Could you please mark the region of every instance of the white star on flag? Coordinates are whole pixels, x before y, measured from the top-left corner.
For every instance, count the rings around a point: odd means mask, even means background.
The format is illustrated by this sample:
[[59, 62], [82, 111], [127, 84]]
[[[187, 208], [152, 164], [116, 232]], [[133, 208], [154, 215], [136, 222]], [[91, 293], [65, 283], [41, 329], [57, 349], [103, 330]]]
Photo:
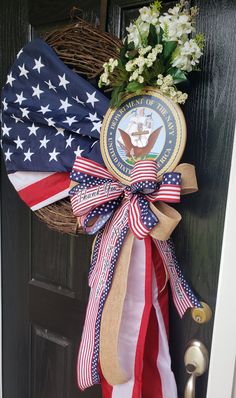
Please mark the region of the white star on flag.
[[52, 117], [50, 118], [45, 118], [46, 122], [47, 120], [48, 126], [52, 126], [55, 127], [55, 122]]
[[73, 136], [73, 139], [71, 133], [69, 137], [66, 141], [66, 149], [68, 146], [71, 147], [72, 142], [75, 138]]
[[99, 121], [97, 122], [93, 122], [93, 127], [91, 131], [97, 130], [100, 134], [100, 131], [102, 123], [103, 122]]
[[91, 121], [92, 122], [100, 119], [97, 117], [97, 112], [93, 113], [95, 114], [89, 113], [89, 116], [85, 118]]
[[31, 156], [35, 153], [31, 152], [30, 151], [30, 147], [27, 152], [24, 153], [25, 156], [24, 161], [29, 160], [31, 163]]
[[94, 107], [94, 103], [100, 101], [95, 97], [96, 91], [95, 91], [91, 94], [87, 93], [89, 92], [86, 93], [88, 98], [86, 102], [87, 103], [91, 103], [92, 107]]
[[22, 122], [20, 123], [24, 123], [23, 120], [22, 120], [14, 115], [13, 113], [11, 116], [15, 121], [15, 123]]
[[24, 76], [27, 80], [28, 78], [28, 76], [27, 76], [29, 72], [29, 71], [25, 69], [25, 64], [21, 65], [23, 66], [18, 66], [19, 70], [20, 68], [20, 72], [19, 76]]
[[10, 152], [10, 151], [9, 147], [6, 153], [5, 151], [5, 157], [6, 161], [9, 160], [10, 162], [11, 158], [11, 155], [14, 153]]
[[23, 145], [22, 145], [25, 141], [26, 140], [21, 140], [19, 136], [16, 138], [18, 139], [13, 141], [16, 143], [16, 148], [20, 148], [23, 149]]
[[63, 86], [64, 88], [65, 90], [66, 88], [66, 84], [67, 86], [70, 82], [67, 80], [66, 80], [65, 76], [65, 72], [63, 76], [58, 75], [60, 81], [59, 86]]
[[37, 96], [38, 98], [39, 100], [40, 98], [40, 96], [43, 92], [44, 94], [44, 91], [40, 89], [39, 85], [39, 83], [36, 87], [32, 86], [33, 92], [32, 96]]
[[28, 111], [28, 108], [20, 108], [20, 109], [22, 113], [22, 117], [25, 117], [29, 119], [29, 116], [28, 115], [30, 111]]
[[23, 95], [23, 91], [19, 94], [21, 95], [16, 94], [17, 99], [13, 102], [15, 103], [19, 103], [21, 105], [23, 101], [27, 100], [26, 99]]
[[61, 107], [60, 105], [59, 109], [63, 109], [65, 113], [67, 112], [67, 108], [72, 106], [72, 105], [68, 103], [68, 97], [63, 101], [64, 100], [60, 100], [61, 104]]
[[40, 147], [41, 148], [42, 147], [47, 148], [47, 143], [51, 141], [46, 139], [46, 134], [43, 139], [44, 140], [39, 140], [41, 144]]
[[40, 127], [36, 127], [34, 123], [33, 123], [31, 127], [27, 127], [30, 131], [29, 135], [36, 135], [34, 136], [38, 135], [36, 133], [39, 128]]
[[6, 98], [4, 98], [2, 102], [3, 106], [3, 110], [7, 110], [8, 108], [8, 103], [6, 102]]
[[58, 135], [62, 135], [64, 138], [64, 133], [65, 129], [61, 128], [55, 127], [57, 131], [56, 136]]
[[72, 124], [77, 122], [76, 117], [74, 116], [72, 117], [66, 117], [66, 120], [63, 121], [63, 123], [68, 123], [69, 126], [73, 125]]
[[43, 115], [48, 112], [51, 112], [51, 109], [49, 109], [49, 104], [46, 106], [42, 106], [39, 108], [41, 109], [36, 112], [41, 112]]
[[54, 148], [53, 152], [49, 152], [50, 157], [49, 162], [51, 162], [53, 160], [58, 161], [57, 158], [57, 157], [60, 153], [61, 152], [56, 152], [56, 148]]
[[78, 96], [74, 97], [72, 97], [76, 102], [80, 104], [85, 105], [83, 101], [80, 100]]
[[48, 88], [54, 90], [56, 93], [56, 87], [52, 84], [50, 80], [47, 81], [49, 82], [45, 81], [45, 82], [48, 86]]
[[41, 59], [41, 58], [40, 56], [38, 60], [36, 59], [34, 59], [35, 63], [35, 67], [34, 65], [33, 69], [38, 71], [38, 73], [40, 73], [40, 69], [46, 65], [42, 64]]
[[6, 84], [10, 84], [11, 88], [12, 87], [12, 83], [15, 79], [16, 81], [16, 79], [12, 77], [12, 72], [10, 72], [7, 77], [7, 81]]
[[74, 150], [74, 152], [76, 156], [76, 157], [81, 156], [81, 155], [83, 152], [83, 150], [81, 150], [79, 144], [77, 148], [75, 152]]
[[2, 134], [5, 135], [9, 136], [9, 130], [10, 132], [11, 128], [7, 127], [5, 123], [4, 124], [2, 127]]

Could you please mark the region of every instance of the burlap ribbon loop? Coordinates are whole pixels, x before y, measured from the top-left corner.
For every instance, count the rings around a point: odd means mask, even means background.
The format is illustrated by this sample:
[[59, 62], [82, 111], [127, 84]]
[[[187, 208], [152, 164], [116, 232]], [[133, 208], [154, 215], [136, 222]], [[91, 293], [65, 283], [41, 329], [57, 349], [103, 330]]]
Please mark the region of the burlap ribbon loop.
[[157, 217], [159, 221], [157, 225], [151, 230], [150, 235], [154, 238], [160, 240], [167, 240], [171, 235], [171, 234], [181, 220], [181, 216], [179, 212], [170, 206], [165, 203], [161, 202], [157, 202], [156, 204], [151, 204], [150, 207], [153, 212]]
[[195, 169], [195, 166], [187, 163], [183, 163], [178, 165], [174, 171], [180, 173], [181, 173], [182, 185], [181, 190], [181, 195], [193, 193], [197, 191], [198, 191], [198, 187]]

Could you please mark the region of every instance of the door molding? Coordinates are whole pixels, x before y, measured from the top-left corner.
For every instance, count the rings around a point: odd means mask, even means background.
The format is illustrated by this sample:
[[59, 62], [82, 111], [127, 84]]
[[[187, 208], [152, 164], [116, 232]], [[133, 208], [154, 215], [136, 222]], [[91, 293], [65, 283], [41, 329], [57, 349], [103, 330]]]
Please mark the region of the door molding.
[[235, 284], [236, 278], [236, 266], [235, 262], [236, 256], [236, 245], [235, 241], [236, 229], [236, 206], [235, 204], [236, 192], [236, 127], [235, 125], [235, 131], [232, 158], [229, 183], [223, 239], [217, 297], [212, 343], [207, 394], [207, 398], [219, 398], [224, 397], [231, 398], [235, 398], [235, 393], [233, 393], [233, 389], [235, 366], [236, 342], [236, 314], [234, 305], [236, 301], [236, 288]]

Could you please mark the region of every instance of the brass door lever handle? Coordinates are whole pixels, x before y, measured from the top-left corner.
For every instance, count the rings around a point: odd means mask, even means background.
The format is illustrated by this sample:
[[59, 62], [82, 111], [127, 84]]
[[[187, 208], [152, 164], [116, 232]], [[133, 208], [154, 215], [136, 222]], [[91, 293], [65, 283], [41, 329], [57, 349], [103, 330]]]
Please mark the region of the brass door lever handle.
[[204, 344], [199, 341], [195, 340], [191, 340], [188, 344], [187, 348], [185, 352], [184, 359], [185, 367], [187, 372], [190, 376], [187, 382], [185, 389], [184, 398], [195, 398], [195, 393], [196, 381], [197, 377], [198, 377], [205, 373], [208, 367], [209, 359], [208, 352]]

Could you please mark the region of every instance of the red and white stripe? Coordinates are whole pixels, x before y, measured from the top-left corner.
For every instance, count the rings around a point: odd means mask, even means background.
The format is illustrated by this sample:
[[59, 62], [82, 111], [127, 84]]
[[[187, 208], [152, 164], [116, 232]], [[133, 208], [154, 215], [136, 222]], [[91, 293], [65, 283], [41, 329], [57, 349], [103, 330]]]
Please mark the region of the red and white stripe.
[[142, 160], [142, 161], [137, 162], [131, 172], [131, 183], [133, 184], [144, 181], [157, 181], [157, 165], [156, 161], [149, 160], [147, 161]]
[[180, 197], [181, 189], [180, 185], [166, 184], [162, 184], [159, 189], [157, 195], [157, 200], [169, 202], [180, 202]]
[[132, 231], [137, 238], [139, 239], [143, 239], [150, 232], [148, 228], [145, 227], [142, 222], [141, 216], [141, 212], [139, 207], [138, 200], [137, 196], [133, 196], [130, 201], [129, 216], [129, 226]]
[[123, 191], [119, 182], [110, 182], [108, 188], [106, 184], [102, 185], [96, 185], [98, 186], [83, 189], [76, 193], [71, 197], [71, 201], [73, 212], [75, 216], [80, 216], [91, 210], [91, 209], [99, 206], [111, 200], [117, 199]]
[[182, 317], [188, 308], [193, 308], [194, 306], [190, 300], [183, 287], [179, 277], [177, 273], [176, 268], [172, 254], [170, 250], [166, 241], [160, 241], [153, 239], [154, 242], [159, 251], [169, 276], [173, 300], [180, 317]]
[[92, 160], [81, 157], [77, 157], [75, 160], [73, 167], [74, 170], [77, 171], [88, 174], [95, 177], [110, 179], [114, 179], [110, 173], [102, 166]]
[[17, 191], [22, 200], [34, 211], [55, 202], [68, 196], [70, 181], [69, 177], [69, 173], [53, 173], [20, 171], [12, 174], [8, 174], [9, 179]]
[[149, 201], [152, 202], [158, 201], [163, 201], [171, 203], [179, 203], [180, 201], [181, 187], [180, 185], [166, 184], [162, 184], [157, 192], [154, 192], [156, 193], [146, 195]]
[[[97, 258], [97, 262], [90, 277], [90, 285], [91, 289], [86, 314], [81, 343], [78, 356], [77, 369], [77, 377], [79, 388], [83, 390], [93, 384], [92, 377], [92, 361], [94, 352], [95, 332], [95, 326], [101, 298], [108, 278], [110, 269], [104, 262], [105, 256], [108, 263], [110, 262], [113, 255], [113, 251], [107, 252], [107, 247], [116, 247], [116, 242], [118, 238], [117, 234], [114, 234], [111, 225], [115, 224], [117, 228], [121, 228], [128, 222], [126, 208], [127, 210], [128, 203], [126, 202], [116, 211], [115, 215], [111, 221], [108, 221], [105, 227]], [[102, 276], [104, 282], [99, 291], [98, 288]]]
[[171, 370], [171, 365], [168, 342], [168, 291], [167, 287], [163, 290], [163, 280], [165, 280], [165, 272], [161, 258], [156, 251], [153, 254], [150, 250], [150, 237], [142, 241], [135, 239], [132, 251], [131, 261], [129, 271], [126, 295], [119, 334], [118, 351], [121, 366], [129, 379], [128, 382], [120, 385], [110, 386], [102, 377], [102, 384], [103, 398], [177, 398], [177, 391], [174, 376]]

